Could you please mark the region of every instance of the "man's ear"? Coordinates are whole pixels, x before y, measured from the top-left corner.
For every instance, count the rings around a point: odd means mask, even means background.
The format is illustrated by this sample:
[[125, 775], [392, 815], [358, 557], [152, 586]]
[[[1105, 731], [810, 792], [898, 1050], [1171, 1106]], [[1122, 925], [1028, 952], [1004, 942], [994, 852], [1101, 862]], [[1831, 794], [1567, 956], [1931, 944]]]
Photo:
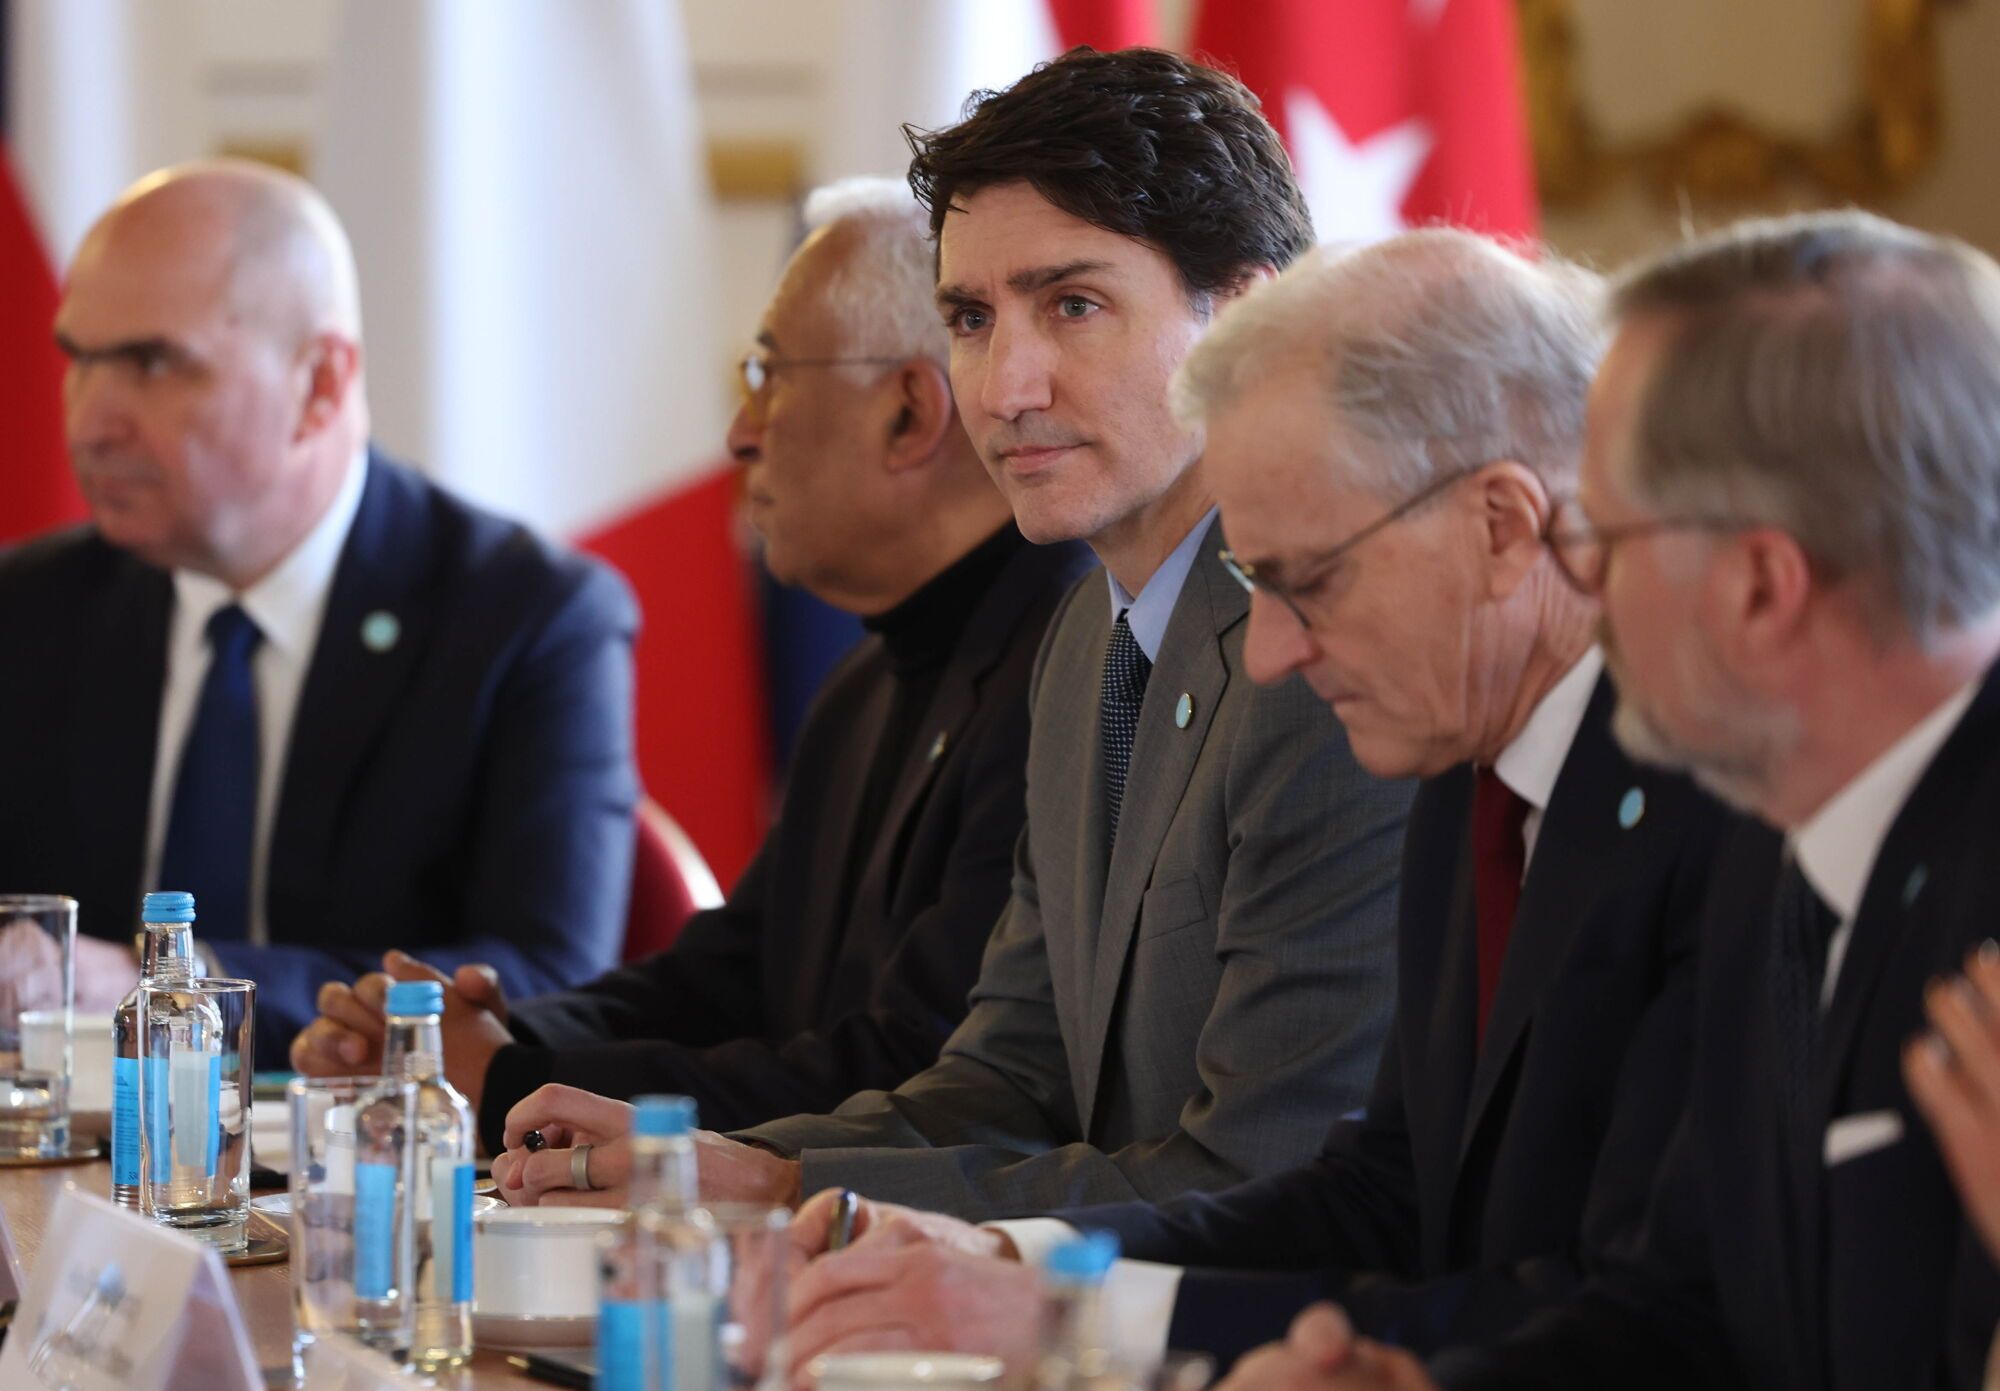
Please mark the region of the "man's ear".
[[934, 457], [955, 417], [954, 403], [948, 378], [942, 368], [927, 359], [910, 359], [892, 372], [887, 380], [893, 393], [886, 427], [885, 456], [889, 472], [897, 474], [923, 467]]
[[1503, 601], [1526, 579], [1543, 556], [1543, 537], [1554, 502], [1539, 474], [1516, 461], [1504, 460], [1485, 465], [1470, 479], [1456, 485], [1473, 490], [1485, 543], [1489, 598]]
[[339, 418], [357, 381], [361, 365], [361, 349], [353, 340], [337, 334], [321, 333], [310, 340], [303, 350], [303, 367], [306, 375], [305, 394], [294, 435], [294, 442], [302, 441], [319, 433]]
[[1279, 272], [1276, 267], [1266, 264], [1254, 264], [1240, 269], [1229, 282], [1210, 293], [1213, 309], [1217, 311], [1244, 295], [1257, 285], [1276, 278]]
[[1811, 560], [1794, 537], [1774, 527], [1755, 527], [1717, 542], [1728, 550], [1724, 563], [1710, 567], [1711, 583], [1706, 598], [1719, 622], [1710, 628], [1725, 635], [1724, 643], [1742, 663], [1766, 668], [1782, 660], [1796, 641], [1805, 622], [1815, 583]]

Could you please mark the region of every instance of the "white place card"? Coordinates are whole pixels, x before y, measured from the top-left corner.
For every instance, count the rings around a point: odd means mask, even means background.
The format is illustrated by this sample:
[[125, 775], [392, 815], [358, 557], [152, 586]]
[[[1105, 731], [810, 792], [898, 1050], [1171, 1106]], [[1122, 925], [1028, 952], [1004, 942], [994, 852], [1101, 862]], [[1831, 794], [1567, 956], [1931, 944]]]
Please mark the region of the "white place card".
[[0, 1352], [0, 1386], [69, 1385], [81, 1391], [167, 1391], [171, 1388], [199, 1387], [222, 1391], [261, 1391], [263, 1381], [219, 1254], [195, 1240], [69, 1186], [59, 1195], [9, 1337]]

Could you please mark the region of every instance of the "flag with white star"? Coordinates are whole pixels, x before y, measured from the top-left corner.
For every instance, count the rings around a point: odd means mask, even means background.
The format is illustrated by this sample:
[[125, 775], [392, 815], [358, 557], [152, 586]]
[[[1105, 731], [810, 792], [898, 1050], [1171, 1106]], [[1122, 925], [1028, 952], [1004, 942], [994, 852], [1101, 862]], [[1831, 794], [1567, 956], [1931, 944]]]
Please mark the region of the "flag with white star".
[[1203, 0], [1191, 45], [1196, 55], [1236, 73], [1260, 98], [1291, 153], [1320, 241], [1369, 242], [1413, 225], [1444, 222], [1505, 236], [1534, 236], [1538, 218], [1519, 75], [1513, 0]]

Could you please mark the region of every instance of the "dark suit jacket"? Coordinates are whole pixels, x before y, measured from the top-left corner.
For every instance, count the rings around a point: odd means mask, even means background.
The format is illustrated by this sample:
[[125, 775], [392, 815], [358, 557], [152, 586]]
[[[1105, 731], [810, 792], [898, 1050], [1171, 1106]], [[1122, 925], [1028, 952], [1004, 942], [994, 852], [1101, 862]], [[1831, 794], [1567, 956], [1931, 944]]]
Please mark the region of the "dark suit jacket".
[[1684, 779], [1635, 766], [1613, 744], [1608, 726], [1615, 699], [1608, 679], [1600, 680], [1550, 799], [1518, 908], [1483, 1050], [1475, 1058], [1476, 930], [1470, 845], [1472, 770], [1463, 766], [1423, 783], [1412, 809], [1402, 873], [1397, 1014], [1364, 1118], [1340, 1121], [1313, 1164], [1209, 1196], [1192, 1195], [1162, 1206], [1122, 1205], [1059, 1213], [1074, 1226], [1117, 1229], [1130, 1256], [1195, 1266], [1181, 1284], [1169, 1344], [1229, 1358], [1279, 1337], [1307, 1302], [1339, 1297], [1365, 1332], [1422, 1349], [1501, 1334], [1581, 1282], [1580, 1248], [1637, 1224], [1685, 1092], [1699, 908], [1725, 813]]
[[[487, 1073], [481, 1104], [482, 1133], [495, 1153], [507, 1108], [542, 1082], [563, 1082], [617, 1097], [668, 1091], [696, 1097], [705, 1126], [730, 1129], [801, 1111], [829, 1109], [857, 1089], [893, 1086], [933, 1062], [945, 1037], [962, 1017], [990, 926], [1007, 898], [1012, 850], [1023, 823], [1029, 674], [1049, 619], [1064, 591], [1092, 562], [1085, 547], [1020, 545], [966, 617], [872, 842], [857, 843], [856, 817], [890, 716], [895, 684], [882, 638], [869, 636], [831, 674], [802, 728], [781, 814], [724, 906], [694, 916], [671, 948], [575, 990], [526, 1002], [512, 1016], [513, 1031], [529, 1045], [503, 1049]], [[847, 904], [833, 891], [853, 865], [861, 875]]]
[[1376, 781], [1360, 770], [1331, 711], [1299, 679], [1259, 688], [1241, 669], [1248, 597], [1216, 559], [1223, 532], [1210, 525], [1178, 596], [1146, 688], [1115, 845], [1109, 837], [1100, 730], [1101, 674], [1113, 622], [1103, 573], [1086, 575], [1056, 613], [1032, 678], [1026, 826], [1016, 858], [1012, 893], [988, 944], [966, 1018], [932, 1065], [891, 1091], [859, 1092], [828, 1116], [792, 1116], [754, 1128], [746, 1137], [800, 1159], [803, 1192], [844, 1185], [865, 1195], [980, 1218], [1227, 1185], [1304, 1162], [1333, 1120], [1365, 1098], [1393, 997], [1395, 878], [1411, 784]]
[[[638, 618], [630, 593], [611, 572], [464, 503], [408, 470], [376, 455], [330, 591], [318, 644], [300, 697], [269, 847], [265, 905], [270, 945], [207, 942], [228, 974], [255, 979], [259, 1066], [283, 1066], [291, 1037], [312, 1018], [318, 985], [375, 967], [385, 947], [409, 948], [448, 969], [462, 962], [493, 962], [511, 991], [528, 994], [585, 978], [616, 960], [629, 884], [637, 782], [632, 762], [630, 649]], [[0, 651], [35, 679], [0, 682], [0, 785], [37, 792], [0, 801], [0, 882], [75, 895], [84, 932], [125, 941], [136, 928], [141, 885], [173, 590], [169, 574], [109, 545], [88, 527], [44, 537], [0, 557]], [[378, 653], [361, 640], [364, 618], [381, 611], [399, 620], [398, 640]]]
[[1761, 826], [1743, 829], [1725, 847], [1703, 939], [1691, 1101], [1662, 1166], [1642, 1248], [1617, 1255], [1579, 1299], [1534, 1324], [1513, 1344], [1444, 1358], [1436, 1370], [1447, 1386], [1876, 1388], [1977, 1387], [2000, 1312], [2000, 1278], [1967, 1224], [1931, 1137], [1901, 1084], [1900, 1048], [1923, 1024], [1921, 993], [1928, 978], [1952, 972], [2000, 920], [2000, 859], [1993, 851], [2000, 818], [2000, 678], [1992, 674], [1894, 822], [1870, 875], [1823, 1029], [1816, 1086], [1820, 1122], [1884, 1112], [1901, 1125], [1899, 1138], [1822, 1171], [1818, 1227], [1804, 1244], [1790, 1227], [1779, 1136], [1784, 1084], [1768, 979], [1774, 959], [1772, 900], [1782, 861], [1781, 838]]

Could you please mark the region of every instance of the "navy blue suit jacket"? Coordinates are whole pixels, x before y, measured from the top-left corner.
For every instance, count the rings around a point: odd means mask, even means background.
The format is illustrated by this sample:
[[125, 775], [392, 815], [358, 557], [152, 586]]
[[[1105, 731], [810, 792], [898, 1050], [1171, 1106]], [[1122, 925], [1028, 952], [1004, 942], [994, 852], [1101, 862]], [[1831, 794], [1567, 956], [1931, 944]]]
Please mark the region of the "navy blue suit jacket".
[[1306, 1303], [1337, 1297], [1364, 1332], [1423, 1350], [1500, 1335], [1581, 1285], [1583, 1249], [1640, 1225], [1659, 1159], [1682, 1105], [1688, 1067], [1698, 914], [1726, 813], [1684, 779], [1633, 765], [1610, 739], [1613, 691], [1600, 680], [1553, 791], [1526, 877], [1482, 1049], [1476, 1048], [1476, 932], [1470, 842], [1473, 772], [1465, 765], [1423, 783], [1411, 812], [1401, 880], [1397, 1013], [1364, 1117], [1339, 1122], [1313, 1164], [1212, 1195], [1191, 1195], [1160, 1206], [1129, 1204], [1060, 1213], [1071, 1224], [1119, 1230], [1127, 1255], [1191, 1266], [1180, 1287], [1169, 1344], [1229, 1358], [1279, 1337]]
[[[378, 454], [335, 573], [319, 639], [299, 701], [269, 847], [265, 905], [269, 944], [207, 942], [227, 972], [257, 981], [258, 1065], [283, 1067], [290, 1038], [312, 1018], [319, 984], [375, 967], [387, 946], [406, 948], [447, 969], [475, 960], [495, 964], [511, 994], [532, 994], [585, 979], [616, 961], [629, 887], [637, 782], [632, 760], [631, 649], [638, 613], [628, 590], [612, 572], [467, 504]], [[171, 607], [171, 576], [108, 544], [88, 526], [38, 539], [0, 557], [0, 649], [22, 679], [0, 683], [0, 786], [34, 793], [0, 798], [0, 885], [74, 895], [83, 932], [128, 941], [137, 924]], [[382, 652], [362, 641], [363, 620], [379, 612], [396, 617], [398, 639]]]
[[1822, 1028], [1815, 1096], [1819, 1123], [1874, 1113], [1895, 1117], [1900, 1136], [1822, 1171], [1816, 1229], [1803, 1240], [1790, 1227], [1779, 1129], [1784, 1112], [1777, 1019], [1768, 983], [1775, 955], [1771, 907], [1784, 853], [1779, 835], [1747, 826], [1726, 845], [1704, 932], [1690, 1104], [1663, 1165], [1642, 1247], [1616, 1255], [1582, 1296], [1500, 1347], [1452, 1354], [1434, 1369], [1447, 1387], [1667, 1387], [1874, 1388], [1977, 1387], [2000, 1314], [2000, 1279], [1964, 1217], [1932, 1139], [1901, 1083], [1900, 1048], [1923, 1024], [1921, 995], [1928, 978], [1949, 973], [2000, 923], [2000, 858], [1993, 853], [2000, 820], [2000, 676], [1993, 673], [1902, 809], [1876, 857]]

